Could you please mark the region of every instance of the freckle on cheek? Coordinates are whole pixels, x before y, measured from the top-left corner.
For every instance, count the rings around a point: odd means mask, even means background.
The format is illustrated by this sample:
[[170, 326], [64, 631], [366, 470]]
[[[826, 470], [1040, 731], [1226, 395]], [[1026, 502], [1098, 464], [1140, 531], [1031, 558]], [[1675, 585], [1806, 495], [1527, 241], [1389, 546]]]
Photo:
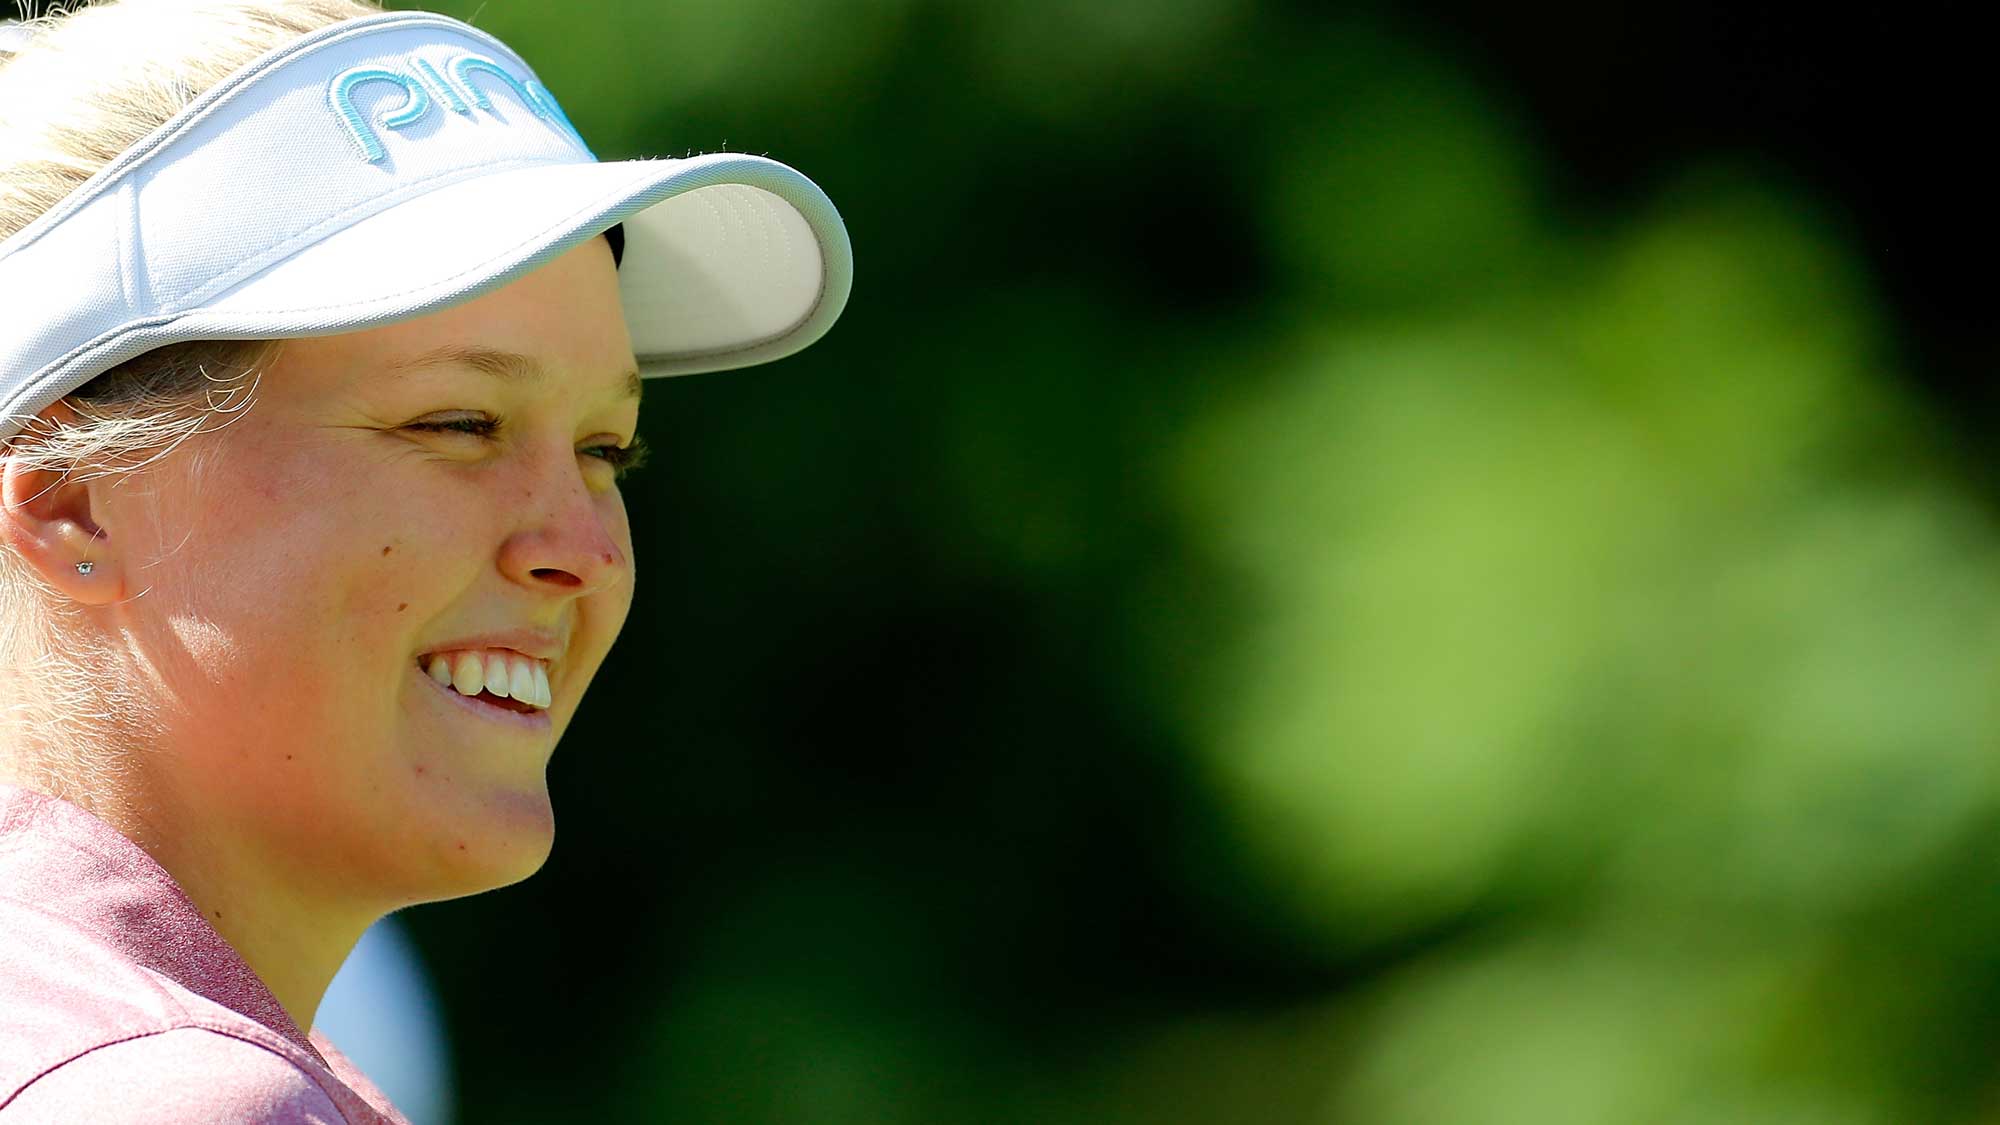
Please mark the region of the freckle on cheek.
[[385, 545], [381, 550], [381, 554], [384, 558], [391, 554], [393, 548], [392, 545]]
[[400, 613], [404, 611], [408, 608], [408, 603], [400, 603], [396, 612]]

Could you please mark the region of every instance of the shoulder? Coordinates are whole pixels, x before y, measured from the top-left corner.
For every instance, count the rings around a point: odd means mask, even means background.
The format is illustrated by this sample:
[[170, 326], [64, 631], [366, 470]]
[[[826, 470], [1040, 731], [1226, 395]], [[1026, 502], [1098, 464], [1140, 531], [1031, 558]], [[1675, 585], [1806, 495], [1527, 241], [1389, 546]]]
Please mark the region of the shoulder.
[[65, 921], [26, 905], [0, 898], [0, 1007], [7, 1015], [0, 1023], [0, 1105], [29, 1080], [98, 1046], [189, 1023], [186, 1007], [174, 990], [129, 960]]
[[0, 1123], [11, 1125], [88, 1121], [117, 1125], [124, 1123], [196, 1121], [272, 1125], [338, 1125], [345, 1120], [335, 1101], [312, 1076], [267, 1046], [208, 1028], [180, 1027], [103, 1045], [73, 1058], [33, 1080], [10, 1101], [0, 1105]]

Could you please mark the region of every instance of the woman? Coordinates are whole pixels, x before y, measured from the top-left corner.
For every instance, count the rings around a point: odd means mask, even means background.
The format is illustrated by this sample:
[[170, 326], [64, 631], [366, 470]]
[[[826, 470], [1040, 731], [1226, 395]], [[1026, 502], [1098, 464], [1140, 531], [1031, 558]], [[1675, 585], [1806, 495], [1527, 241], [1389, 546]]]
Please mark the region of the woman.
[[0, 1121], [395, 1121], [399, 1115], [311, 1026], [322, 992], [362, 931], [392, 909], [514, 883], [538, 869], [552, 845], [545, 763], [626, 617], [633, 591], [632, 545], [617, 479], [636, 458], [640, 376], [742, 367], [792, 353], [825, 333], [846, 300], [847, 237], [830, 202], [797, 172], [751, 156], [598, 163], [528, 66], [491, 36], [439, 15], [382, 12], [353, 0], [125, 0], [19, 26], [0, 67], [0, 658]]

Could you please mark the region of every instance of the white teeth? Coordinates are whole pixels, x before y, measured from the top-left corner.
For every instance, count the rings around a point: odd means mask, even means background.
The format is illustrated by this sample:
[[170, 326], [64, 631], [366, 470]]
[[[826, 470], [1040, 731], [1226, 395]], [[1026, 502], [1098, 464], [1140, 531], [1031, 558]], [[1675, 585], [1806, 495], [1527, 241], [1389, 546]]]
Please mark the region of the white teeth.
[[524, 658], [517, 657], [510, 660], [510, 678], [508, 682], [508, 693], [512, 698], [538, 706], [546, 706], [540, 699], [535, 689], [535, 680], [532, 668], [534, 663]]
[[456, 658], [453, 668], [453, 685], [460, 694], [468, 696], [477, 696], [484, 687], [484, 664], [479, 654], [475, 652], [463, 652]]
[[481, 650], [431, 654], [423, 663], [424, 670], [433, 680], [466, 696], [476, 696], [485, 692], [501, 698], [511, 698], [543, 710], [552, 705], [552, 695], [545, 662], [504, 650]]
[[510, 695], [508, 659], [499, 653], [488, 653], [485, 659], [483, 674], [483, 682], [486, 691], [498, 697], [505, 698]]

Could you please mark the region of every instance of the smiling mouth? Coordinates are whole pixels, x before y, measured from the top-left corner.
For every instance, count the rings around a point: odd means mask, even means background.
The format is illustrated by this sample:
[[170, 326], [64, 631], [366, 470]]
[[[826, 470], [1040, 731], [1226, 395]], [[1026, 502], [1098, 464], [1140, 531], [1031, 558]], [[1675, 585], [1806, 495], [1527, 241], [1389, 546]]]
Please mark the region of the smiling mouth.
[[546, 715], [555, 698], [548, 684], [548, 663], [504, 649], [470, 649], [453, 653], [427, 653], [416, 659], [416, 669], [441, 689], [467, 702], [518, 715]]
[[448, 685], [441, 684], [431, 676], [419, 661], [415, 669], [418, 676], [447, 697], [457, 700], [460, 705], [473, 707], [493, 713], [493, 718], [500, 718], [499, 712], [508, 712], [522, 719], [506, 718], [509, 723], [546, 721], [547, 710], [513, 698], [498, 696], [484, 689], [473, 695], [467, 695]]

